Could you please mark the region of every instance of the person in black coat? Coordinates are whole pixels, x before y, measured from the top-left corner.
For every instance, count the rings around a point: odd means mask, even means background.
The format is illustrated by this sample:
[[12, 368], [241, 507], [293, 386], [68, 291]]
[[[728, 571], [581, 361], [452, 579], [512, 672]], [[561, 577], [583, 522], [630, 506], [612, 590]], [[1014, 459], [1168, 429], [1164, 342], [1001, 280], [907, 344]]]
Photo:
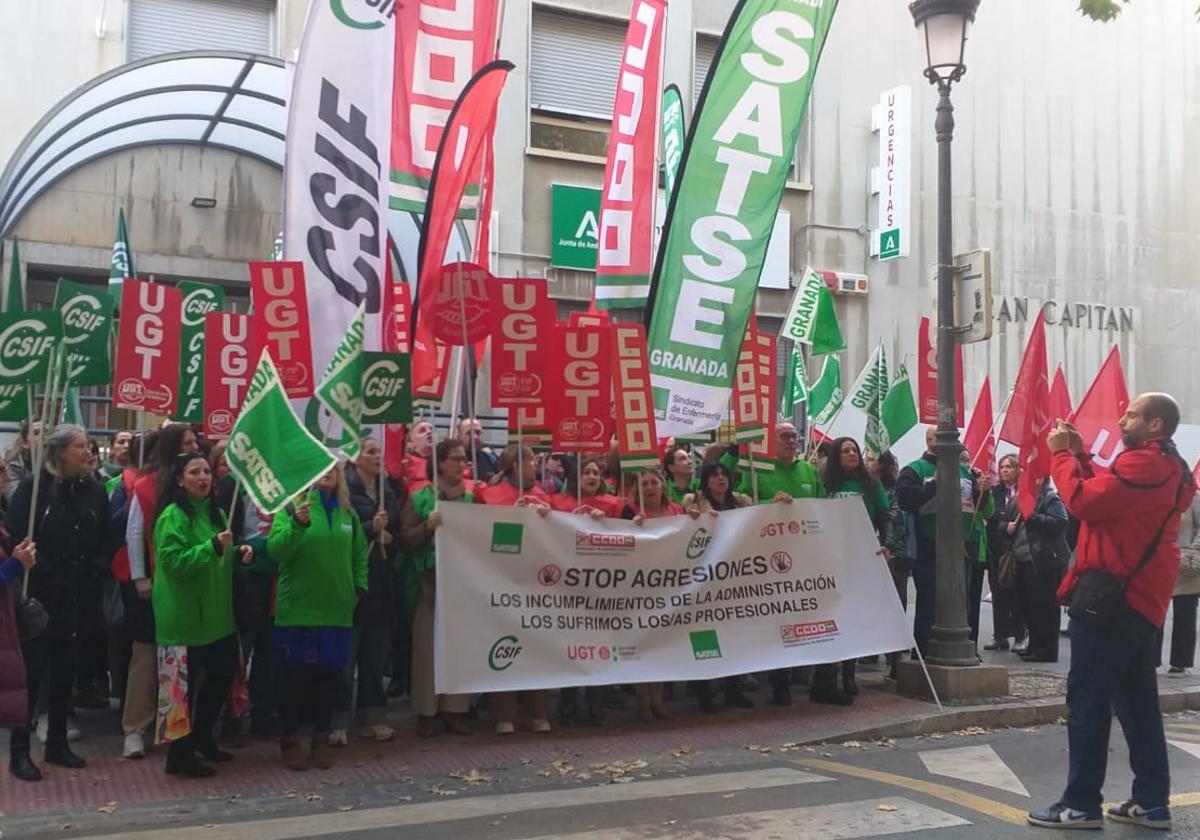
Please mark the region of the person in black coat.
[[1046, 478], [1040, 483], [1034, 513], [1019, 525], [1013, 538], [1013, 548], [1017, 558], [1017, 593], [1028, 626], [1029, 642], [1027, 650], [1019, 654], [1027, 662], [1057, 662], [1059, 648], [1060, 608], [1057, 599], [1057, 590], [1067, 568], [1071, 552], [1066, 539], [1068, 518], [1064, 502]]
[[395, 603], [393, 563], [399, 545], [400, 513], [396, 497], [388, 482], [382, 482], [384, 495], [382, 506], [379, 498], [382, 464], [381, 449], [377, 439], [367, 437], [362, 443], [362, 449], [354, 462], [345, 464], [345, 475], [352, 505], [358, 514], [370, 546], [368, 558], [368, 590], [355, 609], [353, 644], [346, 682], [337, 703], [334, 730], [346, 730], [350, 722], [351, 701], [355, 686], [349, 682], [357, 668], [357, 707], [361, 718], [358, 736], [374, 740], [389, 740], [395, 733], [386, 723], [386, 696], [383, 684], [384, 665], [391, 645]]
[[[50, 618], [45, 632], [22, 643], [31, 697], [45, 680], [48, 712], [48, 731], [45, 752], [45, 762], [73, 768], [86, 767], [86, 761], [67, 746], [67, 720], [78, 649], [81, 619], [87, 606], [82, 600], [94, 590], [112, 555], [108, 501], [104, 488], [90, 472], [91, 455], [86, 432], [78, 426], [63, 424], [46, 440], [35, 508], [37, 514], [30, 534], [30, 512], [33, 501], [33, 474], [22, 479], [11, 500], [5, 523], [15, 546], [29, 535], [38, 546], [38, 563], [30, 570], [28, 595], [40, 601]], [[30, 728], [13, 731], [9, 751], [29, 754]]]
[[988, 584], [992, 594], [993, 640], [984, 646], [985, 650], [1008, 651], [1011, 637], [1013, 649], [1021, 649], [1027, 638], [1025, 619], [1021, 609], [1015, 581], [1004, 587], [998, 579], [1000, 560], [1007, 551], [1016, 527], [1010, 528], [1019, 518], [1017, 503], [1017, 484], [1020, 473], [1019, 461], [1016, 455], [1010, 453], [1001, 458], [998, 465], [1000, 482], [991, 489], [996, 513], [988, 520]]

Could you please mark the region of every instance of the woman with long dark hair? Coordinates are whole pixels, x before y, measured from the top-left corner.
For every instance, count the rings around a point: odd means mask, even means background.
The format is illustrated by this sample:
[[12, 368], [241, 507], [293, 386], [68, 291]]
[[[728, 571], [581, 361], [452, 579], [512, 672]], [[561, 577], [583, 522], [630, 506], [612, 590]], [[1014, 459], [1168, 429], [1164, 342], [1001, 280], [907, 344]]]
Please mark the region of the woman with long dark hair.
[[695, 465], [690, 451], [678, 445], [669, 447], [664, 454], [662, 462], [665, 475], [667, 493], [670, 501], [677, 504], [681, 504], [684, 496], [697, 490], [699, 482], [695, 474]]
[[152, 594], [159, 665], [159, 696], [158, 740], [170, 742], [166, 765], [167, 773], [198, 777], [213, 775], [213, 768], [197, 760], [197, 754], [212, 762], [230, 761], [233, 756], [217, 747], [213, 731], [237, 666], [238, 646], [233, 611], [233, 576], [236, 559], [248, 564], [252, 552], [249, 546], [235, 546], [225, 515], [215, 502], [211, 467], [202, 453], [191, 452], [178, 455], [161, 497], [155, 522], [153, 543], [156, 574]]
[[[702, 467], [697, 491], [684, 496], [681, 507], [695, 519], [702, 514], [717, 515], [722, 511], [751, 506], [754, 502], [748, 495], [732, 492], [733, 477], [729, 469], [718, 461], [710, 461]], [[729, 676], [723, 680], [726, 707], [752, 708], [755, 703], [740, 690], [738, 676]], [[708, 714], [716, 713], [717, 709], [713, 698], [711, 681], [707, 680], [697, 680], [692, 683], [701, 710]]]
[[[604, 459], [600, 456], [581, 453], [567, 460], [566, 484], [563, 491], [549, 498], [552, 509], [562, 512], [605, 516], [611, 518], [621, 518], [625, 511], [626, 505], [624, 500], [610, 492], [604, 480]], [[577, 465], [576, 458], [582, 461], [581, 465]]]
[[[856, 441], [848, 437], [841, 437], [833, 441], [830, 454], [823, 467], [822, 477], [828, 497], [858, 497], [862, 499], [880, 544], [886, 548], [886, 533], [889, 505], [888, 497], [882, 486], [870, 473], [862, 457], [862, 453]], [[856, 678], [856, 660], [850, 659], [840, 663], [842, 685], [838, 686], [838, 663], [816, 665], [810, 689], [810, 698], [813, 702], [848, 705], [858, 693]]]

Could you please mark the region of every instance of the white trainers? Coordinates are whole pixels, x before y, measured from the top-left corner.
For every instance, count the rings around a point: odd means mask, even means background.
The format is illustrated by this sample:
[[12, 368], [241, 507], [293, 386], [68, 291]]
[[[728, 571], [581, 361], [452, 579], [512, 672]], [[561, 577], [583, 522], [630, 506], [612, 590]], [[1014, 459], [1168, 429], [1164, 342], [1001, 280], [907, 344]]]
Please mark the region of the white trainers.
[[382, 742], [392, 740], [395, 735], [395, 730], [386, 725], [380, 724], [365, 726], [360, 729], [358, 736], [363, 739]]
[[[44, 714], [38, 717], [35, 729], [35, 733], [38, 740], [41, 744], [45, 744], [48, 736], [48, 716]], [[68, 718], [67, 735], [67, 741], [78, 741], [81, 737], [81, 733], [75, 721], [73, 716]]]
[[551, 731], [551, 725], [549, 721], [545, 719], [533, 719], [531, 722], [531, 730], [535, 733], [547, 733]]
[[515, 725], [510, 721], [497, 721], [495, 724], [495, 733], [499, 735], [504, 735], [513, 734], [515, 731]]
[[329, 746], [334, 747], [344, 747], [348, 745], [348, 738], [347, 731], [343, 729], [335, 729], [330, 732], [328, 739]]
[[123, 752], [123, 757], [127, 759], [138, 759], [145, 757], [145, 749], [143, 736], [139, 733], [132, 733], [125, 736]]

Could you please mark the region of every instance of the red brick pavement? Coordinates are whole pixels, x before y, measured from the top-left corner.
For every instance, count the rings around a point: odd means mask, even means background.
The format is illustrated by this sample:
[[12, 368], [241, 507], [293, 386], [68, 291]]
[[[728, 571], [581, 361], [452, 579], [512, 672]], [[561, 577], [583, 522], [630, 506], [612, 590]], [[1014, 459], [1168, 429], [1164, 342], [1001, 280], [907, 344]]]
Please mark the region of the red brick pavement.
[[[165, 751], [158, 747], [146, 759], [131, 761], [119, 757], [121, 739], [113, 733], [116, 712], [81, 714], [84, 739], [73, 746], [90, 764], [79, 772], [51, 766], [40, 784], [21, 783], [0, 770], [0, 812], [14, 814], [72, 808], [95, 808], [110, 802], [129, 804], [179, 800], [245, 798], [317, 790], [323, 786], [378, 782], [407, 782], [415, 777], [443, 775], [473, 768], [482, 771], [519, 768], [532, 775], [557, 759], [596, 763], [650, 757], [689, 745], [696, 748], [778, 743], [828, 737], [928, 713], [934, 706], [883, 691], [865, 690], [851, 709], [814, 705], [798, 690], [794, 707], [785, 709], [763, 704], [751, 710], [723, 710], [717, 715], [700, 715], [688, 701], [673, 704], [677, 720], [644, 724], [631, 719], [632, 711], [611, 711], [608, 727], [574, 726], [538, 736], [524, 730], [510, 736], [495, 736], [486, 718], [473, 723], [478, 731], [472, 737], [443, 735], [428, 740], [415, 737], [407, 710], [393, 709], [393, 725], [399, 728], [396, 740], [386, 743], [356, 742], [338, 753], [338, 764], [329, 771], [290, 772], [281, 766], [276, 742], [257, 738], [235, 752], [235, 761], [217, 767], [217, 775], [208, 779], [182, 779], [164, 774]], [[35, 745], [35, 761], [41, 752]]]

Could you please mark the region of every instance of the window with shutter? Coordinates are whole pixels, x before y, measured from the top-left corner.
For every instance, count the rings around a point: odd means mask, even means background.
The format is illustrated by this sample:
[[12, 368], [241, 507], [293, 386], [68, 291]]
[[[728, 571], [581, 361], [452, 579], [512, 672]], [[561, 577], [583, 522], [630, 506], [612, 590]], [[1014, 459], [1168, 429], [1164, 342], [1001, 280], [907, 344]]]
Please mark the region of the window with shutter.
[[533, 6], [529, 77], [530, 83], [531, 146], [598, 157], [606, 157], [612, 110], [626, 28], [623, 21], [572, 14], [542, 6]]
[[131, 61], [167, 53], [200, 49], [223, 50], [269, 55], [275, 52], [273, 35], [276, 0], [129, 0], [127, 40], [127, 58]]

